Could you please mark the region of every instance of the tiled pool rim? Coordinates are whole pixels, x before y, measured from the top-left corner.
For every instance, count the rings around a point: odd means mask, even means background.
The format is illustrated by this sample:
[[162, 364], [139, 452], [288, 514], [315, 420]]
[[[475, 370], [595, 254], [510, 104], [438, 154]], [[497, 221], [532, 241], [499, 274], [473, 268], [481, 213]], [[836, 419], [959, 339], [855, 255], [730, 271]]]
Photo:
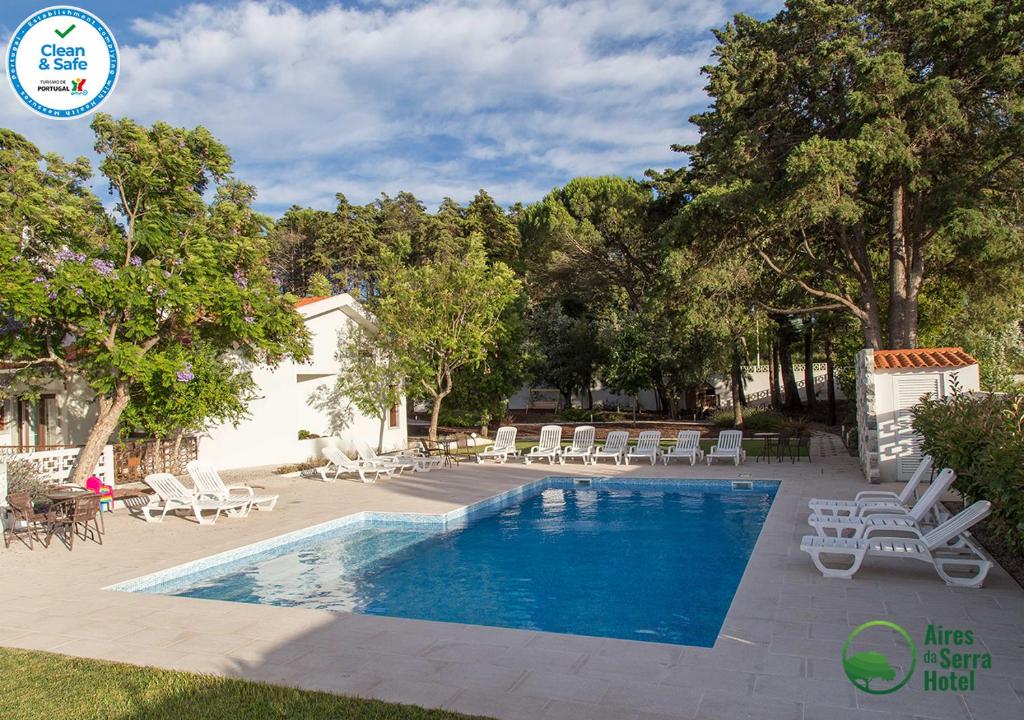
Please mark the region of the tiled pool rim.
[[103, 590], [125, 592], [141, 592], [158, 585], [299, 541], [351, 526], [376, 527], [414, 523], [435, 526], [441, 530], [466, 522], [474, 516], [553, 487], [576, 486], [626, 485], [641, 490], [698, 489], [720, 489], [727, 485], [737, 491], [777, 491], [782, 480], [651, 478], [641, 478], [561, 476], [548, 476], [442, 514], [361, 511], [209, 556], [107, 586]]

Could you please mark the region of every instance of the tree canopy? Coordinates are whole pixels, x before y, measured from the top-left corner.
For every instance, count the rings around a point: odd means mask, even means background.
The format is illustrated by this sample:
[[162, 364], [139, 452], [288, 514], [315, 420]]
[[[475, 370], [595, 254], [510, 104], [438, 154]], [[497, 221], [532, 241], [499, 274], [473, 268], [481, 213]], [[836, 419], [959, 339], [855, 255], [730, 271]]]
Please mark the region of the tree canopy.
[[[302, 359], [309, 353], [306, 327], [270, 273], [265, 231], [270, 221], [252, 210], [253, 188], [230, 179], [231, 159], [226, 148], [203, 128], [189, 130], [158, 123], [149, 128], [100, 114], [93, 121], [100, 173], [109, 183], [117, 211], [110, 215], [84, 185], [90, 171], [84, 158], [68, 164], [52, 154], [44, 159], [35, 147], [11, 131], [0, 129], [0, 162], [9, 169], [0, 180], [0, 311], [6, 318], [8, 331], [0, 335], [0, 356], [20, 364], [11, 381], [37, 385], [52, 377], [83, 380], [96, 395], [99, 415], [73, 470], [72, 480], [81, 483], [90, 473], [130, 399], [132, 384], [154, 385], [154, 375], [176, 379], [190, 375], [181, 346], [211, 348], [216, 352], [232, 352], [244, 361], [273, 364], [287, 357]], [[203, 197], [215, 185], [212, 203]]]

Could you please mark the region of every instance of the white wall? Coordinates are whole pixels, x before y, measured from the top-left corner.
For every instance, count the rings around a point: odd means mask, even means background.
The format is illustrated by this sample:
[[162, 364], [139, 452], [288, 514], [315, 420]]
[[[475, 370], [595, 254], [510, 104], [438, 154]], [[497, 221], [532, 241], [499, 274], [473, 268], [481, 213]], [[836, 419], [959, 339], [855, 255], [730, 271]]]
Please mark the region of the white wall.
[[[84, 443], [96, 420], [97, 408], [92, 391], [83, 380], [75, 379], [65, 387], [64, 381], [54, 380], [45, 385], [40, 392], [53, 395], [56, 407], [56, 433], [47, 438], [47, 445], [80, 445]], [[2, 401], [6, 404], [7, 425], [0, 433], [0, 445], [17, 445], [19, 440], [18, 418], [16, 397], [10, 397]], [[17, 395], [17, 389], [12, 395]]]
[[[756, 406], [768, 406], [770, 402], [770, 374], [767, 366], [752, 366], [744, 369], [746, 395], [748, 404]], [[628, 395], [618, 395], [597, 383], [592, 393], [594, 405], [612, 409], [618, 405], [625, 412], [632, 408], [633, 398]], [[719, 406], [732, 407], [731, 389], [727, 378], [717, 374], [709, 377], [708, 381], [715, 389]], [[814, 368], [815, 394], [818, 399], [824, 402], [827, 398], [827, 375], [824, 363], [815, 363]], [[529, 386], [524, 386], [509, 399], [509, 410], [526, 410], [529, 398]], [[659, 410], [657, 394], [652, 390], [643, 390], [638, 397], [641, 410], [654, 411]], [[797, 364], [794, 368], [801, 400], [805, 402], [807, 396], [803, 364]], [[586, 395], [574, 395], [573, 400], [574, 407], [586, 407]], [[835, 386], [837, 399], [842, 401], [846, 398], [837, 380]]]
[[[920, 454], [919, 438], [913, 434], [909, 425], [909, 413], [899, 409], [915, 405], [920, 393], [924, 393], [934, 387], [939, 398], [944, 398], [951, 394], [954, 378], [962, 391], [978, 391], [980, 387], [979, 365], [957, 368], [933, 368], [888, 370], [876, 369], [874, 373], [878, 452], [878, 480], [882, 482], [906, 481], [919, 460]], [[904, 388], [902, 393], [904, 400], [900, 401], [900, 385]]]
[[[220, 468], [228, 468], [295, 463], [317, 456], [321, 447], [329, 442], [351, 452], [358, 440], [376, 447], [380, 430], [380, 420], [361, 413], [345, 399], [325, 404], [316, 400], [334, 386], [340, 362], [335, 358], [340, 332], [344, 332], [356, 322], [330, 299], [302, 308], [312, 335], [312, 357], [306, 364], [284, 363], [275, 369], [258, 368], [252, 374], [259, 388], [258, 397], [249, 404], [249, 418], [235, 427], [228, 424], [212, 428], [200, 438], [199, 457], [210, 461]], [[409, 441], [404, 400], [399, 409], [397, 427], [385, 429], [384, 450], [404, 449]], [[332, 439], [299, 441], [298, 436], [300, 429]]]

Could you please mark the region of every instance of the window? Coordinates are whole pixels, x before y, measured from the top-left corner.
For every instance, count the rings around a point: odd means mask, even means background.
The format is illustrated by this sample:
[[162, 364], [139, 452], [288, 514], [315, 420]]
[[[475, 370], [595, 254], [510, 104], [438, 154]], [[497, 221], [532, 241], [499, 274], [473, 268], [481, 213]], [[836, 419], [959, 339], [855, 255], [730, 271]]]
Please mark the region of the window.
[[22, 448], [32, 448], [41, 449], [48, 445], [56, 445], [61, 443], [60, 431], [57, 423], [58, 417], [55, 396], [51, 394], [41, 395], [38, 400], [19, 399], [17, 403], [18, 445]]
[[400, 427], [400, 415], [399, 417], [400, 410], [399, 405], [396, 404], [390, 408], [389, 413], [389, 428], [396, 428]]

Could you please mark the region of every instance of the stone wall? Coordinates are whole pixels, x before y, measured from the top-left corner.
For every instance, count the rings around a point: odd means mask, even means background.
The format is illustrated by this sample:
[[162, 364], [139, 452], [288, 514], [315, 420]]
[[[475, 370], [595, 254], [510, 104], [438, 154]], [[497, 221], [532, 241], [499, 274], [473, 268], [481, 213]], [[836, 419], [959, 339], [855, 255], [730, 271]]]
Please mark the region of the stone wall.
[[855, 360], [858, 437], [858, 450], [862, 472], [868, 481], [874, 483], [879, 482], [879, 441], [873, 349], [864, 349], [857, 353]]

